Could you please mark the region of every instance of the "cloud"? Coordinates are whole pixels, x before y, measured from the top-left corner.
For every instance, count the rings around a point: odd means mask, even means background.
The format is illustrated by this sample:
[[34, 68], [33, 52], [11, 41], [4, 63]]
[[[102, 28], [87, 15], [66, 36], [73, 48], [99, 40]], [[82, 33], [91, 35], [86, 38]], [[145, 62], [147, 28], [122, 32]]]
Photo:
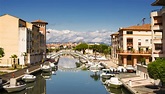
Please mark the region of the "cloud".
[[46, 30], [50, 32], [51, 33], [47, 33], [47, 43], [54, 42], [81, 42], [79, 41], [88, 42], [92, 42], [101, 43], [110, 44], [110, 35], [115, 32], [113, 32], [106, 30], [101, 30], [86, 32], [79, 32], [68, 30], [58, 30], [52, 29], [48, 29]]

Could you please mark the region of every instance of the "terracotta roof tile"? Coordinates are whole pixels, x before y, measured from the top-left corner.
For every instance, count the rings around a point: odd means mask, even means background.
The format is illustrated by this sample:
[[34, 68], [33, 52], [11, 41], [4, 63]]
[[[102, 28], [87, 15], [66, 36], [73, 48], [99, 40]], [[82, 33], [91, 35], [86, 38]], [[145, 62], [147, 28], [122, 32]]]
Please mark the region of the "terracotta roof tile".
[[36, 20], [31, 23], [44, 23], [49, 24], [47, 22], [40, 20]]
[[122, 30], [141, 30], [146, 31], [144, 30], [149, 31], [151, 30], [151, 25], [149, 24], [144, 24], [142, 25], [131, 26], [129, 27], [119, 29]]

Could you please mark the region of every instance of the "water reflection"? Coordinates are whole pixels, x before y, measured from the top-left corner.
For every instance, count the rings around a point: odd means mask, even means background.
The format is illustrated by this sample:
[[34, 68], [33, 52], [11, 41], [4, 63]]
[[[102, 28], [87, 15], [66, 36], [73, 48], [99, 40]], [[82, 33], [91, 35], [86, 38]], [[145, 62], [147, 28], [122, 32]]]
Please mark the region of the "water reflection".
[[73, 58], [67, 57], [61, 57], [59, 60], [58, 66], [60, 66], [64, 68], [76, 68], [76, 64], [75, 63], [79, 61]]
[[[57, 71], [48, 72], [44, 73], [41, 72], [35, 73], [36, 77], [36, 81], [32, 83], [27, 83], [27, 89], [24, 90], [19, 92], [12, 93], [8, 93], [5, 91], [2, 92], [4, 93], [0, 93], [1, 94], [107, 94], [111, 93], [118, 94], [131, 94], [124, 91], [123, 88], [119, 89], [109, 88], [102, 84], [102, 81], [105, 81], [105, 79], [101, 79], [100, 77], [100, 73], [94, 73], [87, 70], [88, 71], [80, 71], [76, 72], [72, 71], [65, 71], [65, 72], [57, 70]], [[60, 59], [58, 64], [63, 67], [73, 69], [71, 68], [76, 68], [75, 61], [76, 63], [76, 60], [67, 58], [68, 57], [64, 57]]]
[[96, 81], [100, 80], [100, 74], [94, 73], [95, 74], [91, 74], [90, 77], [94, 79], [94, 81]]

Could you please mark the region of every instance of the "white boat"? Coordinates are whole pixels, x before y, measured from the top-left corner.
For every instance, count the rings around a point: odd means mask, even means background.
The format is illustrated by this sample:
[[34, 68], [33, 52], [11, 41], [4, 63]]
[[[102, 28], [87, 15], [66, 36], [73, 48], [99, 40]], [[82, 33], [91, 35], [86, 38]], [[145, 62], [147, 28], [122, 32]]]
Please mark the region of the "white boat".
[[36, 76], [28, 74], [26, 74], [22, 77], [22, 81], [23, 80], [26, 82], [31, 82], [35, 81], [36, 77]]
[[49, 62], [45, 62], [47, 63], [44, 63], [43, 67], [41, 64], [41, 70], [44, 72], [48, 72], [52, 71], [52, 67], [50, 66]]
[[54, 63], [50, 62], [49, 63], [49, 64], [53, 71], [54, 70], [56, 69], [56, 68]]
[[111, 72], [110, 73], [110, 69], [102, 69], [102, 74], [101, 72], [100, 77], [108, 79], [108, 78], [113, 77], [116, 75]]
[[16, 79], [12, 78], [10, 80], [10, 84], [4, 85], [3, 88], [8, 92], [13, 92], [20, 91], [26, 88], [26, 84], [22, 84], [18, 83], [16, 85]]
[[122, 82], [117, 79], [119, 78], [115, 77], [111, 77], [110, 79], [105, 81], [105, 85], [106, 84], [110, 87], [116, 88], [120, 88], [122, 86]]
[[90, 65], [90, 69], [91, 71], [96, 73], [96, 72], [100, 71], [100, 67], [96, 64], [91, 66]]

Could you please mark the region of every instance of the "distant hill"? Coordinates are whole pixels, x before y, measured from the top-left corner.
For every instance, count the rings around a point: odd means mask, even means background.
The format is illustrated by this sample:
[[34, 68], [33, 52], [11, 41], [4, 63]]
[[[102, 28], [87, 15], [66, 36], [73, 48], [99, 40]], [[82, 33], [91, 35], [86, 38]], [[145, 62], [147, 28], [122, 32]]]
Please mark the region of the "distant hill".
[[59, 43], [68, 42], [82, 42], [95, 43], [106, 44], [110, 45], [111, 42], [110, 39], [111, 41], [110, 36], [111, 34], [115, 32], [111, 32], [106, 30], [97, 31], [89, 32], [79, 32], [67, 30], [58, 31], [60, 30], [47, 29], [48, 32], [49, 30], [49, 33], [47, 33], [47, 43], [56, 42], [61, 42]]

